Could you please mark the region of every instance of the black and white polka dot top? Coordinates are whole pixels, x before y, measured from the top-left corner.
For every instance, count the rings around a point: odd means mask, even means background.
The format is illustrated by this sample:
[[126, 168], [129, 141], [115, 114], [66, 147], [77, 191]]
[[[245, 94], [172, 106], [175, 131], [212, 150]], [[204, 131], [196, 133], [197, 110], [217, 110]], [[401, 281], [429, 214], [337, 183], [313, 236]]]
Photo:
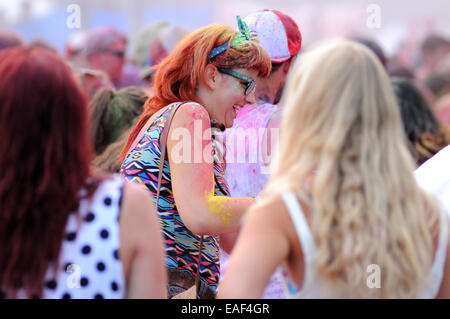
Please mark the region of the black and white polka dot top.
[[79, 214], [70, 214], [61, 250], [58, 272], [55, 280], [50, 269], [47, 273], [42, 298], [50, 299], [69, 298], [95, 299], [112, 298], [123, 298], [125, 294], [125, 284], [122, 266], [122, 262], [119, 258], [119, 219], [123, 187], [123, 181], [116, 176], [105, 180], [100, 184], [91, 199], [84, 199], [80, 201]]

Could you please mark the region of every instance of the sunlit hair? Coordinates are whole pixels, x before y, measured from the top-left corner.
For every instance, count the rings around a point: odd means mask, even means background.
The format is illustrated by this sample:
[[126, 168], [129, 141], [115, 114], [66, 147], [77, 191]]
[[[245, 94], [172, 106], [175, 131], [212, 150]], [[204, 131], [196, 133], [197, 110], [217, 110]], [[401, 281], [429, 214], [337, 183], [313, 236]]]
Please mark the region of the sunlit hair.
[[[91, 146], [88, 132], [87, 99], [72, 77], [70, 69], [56, 53], [40, 48], [17, 48], [0, 51], [0, 164], [2, 168], [0, 174], [0, 289], [8, 293], [7, 297], [14, 297], [18, 288], [24, 288], [28, 297], [41, 296], [46, 271], [50, 268], [56, 273], [62, 241], [69, 213], [76, 211], [80, 200], [78, 192], [90, 174]], [[88, 189], [88, 195], [93, 193], [95, 187]]]
[[[155, 80], [153, 88], [154, 96], [147, 101], [139, 121], [130, 135], [126, 145], [121, 154], [123, 161], [129, 148], [149, 118], [156, 112], [165, 106], [178, 101], [192, 101], [199, 102], [196, 93], [198, 85], [206, 80], [204, 76], [207, 65], [211, 63], [220, 68], [242, 68], [258, 71], [258, 76], [266, 77], [270, 74], [271, 62], [269, 55], [255, 40], [236, 43], [230, 46], [238, 32], [227, 26], [219, 25], [211, 25], [199, 29], [186, 36], [175, 48], [156, 68]], [[230, 43], [227, 50], [210, 60], [209, 55], [212, 49], [224, 44], [228, 39]]]
[[[436, 234], [436, 225], [439, 215], [433, 199], [420, 191], [413, 176], [414, 164], [411, 156], [407, 149], [398, 107], [387, 76], [382, 66], [373, 53], [361, 45], [347, 40], [338, 40], [319, 47], [301, 56], [292, 73], [287, 86], [287, 98], [282, 121], [279, 153], [273, 163], [273, 175], [270, 179], [267, 194], [279, 195], [290, 190], [294, 191], [310, 211], [312, 232], [316, 249], [318, 273], [330, 286], [349, 297], [368, 298], [372, 297], [391, 298], [415, 296], [431, 266], [433, 253], [433, 239]], [[367, 266], [377, 264], [381, 270], [381, 289], [371, 289], [366, 286]], [[312, 182], [306, 182], [313, 176]]]
[[392, 78], [391, 83], [400, 108], [401, 115], [406, 135], [409, 141], [410, 150], [414, 157], [418, 166], [433, 156], [450, 143], [450, 129], [439, 121], [430, 108], [425, 99], [412, 82], [406, 79], [398, 78]]

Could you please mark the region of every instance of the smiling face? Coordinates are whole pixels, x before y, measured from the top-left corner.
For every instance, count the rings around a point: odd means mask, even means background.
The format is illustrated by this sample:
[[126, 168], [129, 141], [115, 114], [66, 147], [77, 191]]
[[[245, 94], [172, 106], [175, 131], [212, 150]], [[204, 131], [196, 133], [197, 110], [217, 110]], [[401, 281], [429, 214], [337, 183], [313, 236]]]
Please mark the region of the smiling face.
[[[218, 72], [217, 71], [216, 76], [217, 85], [214, 91], [214, 106], [210, 108], [209, 112], [212, 120], [216, 120], [227, 128], [229, 128], [233, 126], [234, 119], [236, 118], [236, 111], [247, 104], [252, 104], [257, 103], [253, 92], [246, 96], [244, 92], [247, 85], [247, 82], [230, 75]], [[233, 69], [233, 70], [253, 79], [257, 78], [258, 74], [256, 70], [238, 69]]]

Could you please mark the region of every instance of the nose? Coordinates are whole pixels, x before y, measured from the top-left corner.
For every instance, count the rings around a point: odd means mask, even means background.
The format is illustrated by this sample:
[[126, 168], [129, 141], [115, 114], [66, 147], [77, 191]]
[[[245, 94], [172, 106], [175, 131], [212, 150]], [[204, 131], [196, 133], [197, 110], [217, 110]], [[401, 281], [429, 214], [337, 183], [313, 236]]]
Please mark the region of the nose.
[[254, 92], [246, 96], [246, 103], [249, 104], [256, 104], [257, 102], [256, 98], [254, 94]]

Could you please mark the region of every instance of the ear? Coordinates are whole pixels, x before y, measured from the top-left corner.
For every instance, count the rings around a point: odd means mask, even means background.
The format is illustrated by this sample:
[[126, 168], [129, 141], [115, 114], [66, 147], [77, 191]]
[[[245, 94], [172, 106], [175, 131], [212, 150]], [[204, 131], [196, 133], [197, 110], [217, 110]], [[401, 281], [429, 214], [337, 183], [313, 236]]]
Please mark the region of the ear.
[[206, 67], [204, 73], [204, 77], [205, 85], [212, 90], [214, 90], [216, 87], [218, 82], [217, 81], [218, 72], [216, 66], [215, 66], [211, 63], [209, 63]]

